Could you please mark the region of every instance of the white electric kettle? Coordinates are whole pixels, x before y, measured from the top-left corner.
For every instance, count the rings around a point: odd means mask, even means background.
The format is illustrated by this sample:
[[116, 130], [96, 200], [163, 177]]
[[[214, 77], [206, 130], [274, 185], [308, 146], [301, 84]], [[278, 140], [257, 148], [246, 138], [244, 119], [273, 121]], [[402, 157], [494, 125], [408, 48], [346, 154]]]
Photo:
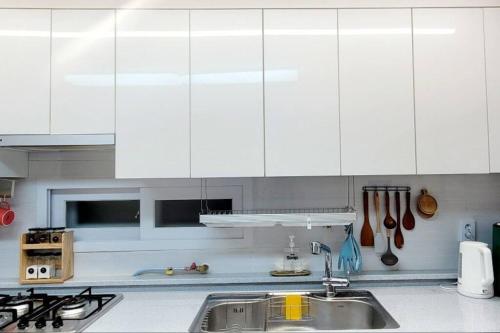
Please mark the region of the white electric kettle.
[[492, 253], [487, 244], [486, 243], [470, 241], [465, 241], [460, 243], [459, 254], [458, 281], [458, 285], [457, 289], [460, 294], [470, 297], [477, 298], [491, 298], [494, 294], [493, 284], [494, 280], [492, 260]]

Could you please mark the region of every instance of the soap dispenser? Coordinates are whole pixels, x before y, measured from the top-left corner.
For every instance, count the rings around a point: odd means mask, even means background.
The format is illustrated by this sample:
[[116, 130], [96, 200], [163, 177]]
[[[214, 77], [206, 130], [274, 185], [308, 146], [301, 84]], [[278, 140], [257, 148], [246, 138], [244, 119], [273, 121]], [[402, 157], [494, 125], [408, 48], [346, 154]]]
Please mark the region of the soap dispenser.
[[295, 245], [295, 235], [289, 235], [289, 243], [287, 248], [285, 248], [285, 255], [282, 261], [278, 261], [276, 266], [276, 270], [270, 272], [272, 276], [304, 276], [312, 274], [307, 268], [306, 262], [298, 256], [299, 249]]
[[299, 249], [296, 248], [294, 240], [296, 236], [292, 235], [289, 235], [289, 246], [285, 249], [286, 255], [284, 261], [283, 267], [285, 271], [293, 272], [298, 273], [304, 271], [305, 269], [304, 261], [298, 256]]

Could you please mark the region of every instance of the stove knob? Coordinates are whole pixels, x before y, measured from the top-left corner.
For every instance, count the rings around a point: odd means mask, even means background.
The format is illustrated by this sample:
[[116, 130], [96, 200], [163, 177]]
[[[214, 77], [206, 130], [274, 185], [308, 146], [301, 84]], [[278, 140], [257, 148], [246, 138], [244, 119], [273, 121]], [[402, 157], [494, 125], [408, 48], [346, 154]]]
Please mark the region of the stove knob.
[[63, 326], [63, 321], [61, 317], [59, 316], [58, 316], [53, 320], [52, 325], [55, 328], [59, 328]]
[[25, 318], [21, 318], [23, 319], [20, 319], [17, 325], [18, 328], [21, 329], [26, 329], [29, 325], [29, 321]]
[[43, 317], [40, 318], [36, 321], [35, 326], [36, 328], [41, 329], [45, 327], [46, 325], [46, 319]]

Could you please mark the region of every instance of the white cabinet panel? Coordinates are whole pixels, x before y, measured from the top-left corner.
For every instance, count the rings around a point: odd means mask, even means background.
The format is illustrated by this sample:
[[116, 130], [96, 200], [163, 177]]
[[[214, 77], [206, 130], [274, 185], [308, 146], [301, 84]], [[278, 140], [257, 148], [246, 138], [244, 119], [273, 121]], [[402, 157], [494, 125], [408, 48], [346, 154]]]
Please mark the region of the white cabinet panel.
[[247, 177], [264, 176], [263, 74], [262, 53], [262, 10], [193, 10], [191, 14], [191, 169], [191, 177]]
[[56, 134], [93, 134], [114, 133], [115, 115], [115, 20], [114, 10], [53, 10], [52, 17], [52, 76], [51, 133]]
[[489, 138], [490, 150], [490, 172], [500, 173], [500, 8], [489, 8], [484, 10], [485, 41], [486, 61], [486, 76], [487, 78], [488, 104]]
[[117, 103], [116, 126], [116, 178], [166, 178], [190, 176], [189, 92], [189, 12], [171, 10], [119, 10], [117, 14]]
[[290, 10], [264, 10], [265, 121], [265, 136], [266, 176], [295, 176], [340, 175], [340, 151], [338, 98], [337, 10], [327, 10], [292, 9]]
[[50, 10], [0, 9], [0, 134], [49, 134], [50, 96]]
[[366, 10], [339, 10], [339, 50], [341, 150], [342, 175], [416, 174], [415, 153], [415, 133], [414, 120], [411, 9], [368, 9]]
[[483, 23], [483, 9], [415, 9], [413, 13], [414, 35], [415, 99], [416, 116], [417, 160], [417, 174], [442, 174], [485, 173], [489, 172], [487, 108], [486, 101]]

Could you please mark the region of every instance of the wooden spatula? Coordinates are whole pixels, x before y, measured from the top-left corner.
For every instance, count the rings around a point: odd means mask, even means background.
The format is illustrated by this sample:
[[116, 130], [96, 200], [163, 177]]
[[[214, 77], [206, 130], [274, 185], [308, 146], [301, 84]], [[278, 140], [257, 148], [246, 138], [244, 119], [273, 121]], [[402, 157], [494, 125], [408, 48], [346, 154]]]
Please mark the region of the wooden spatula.
[[375, 253], [381, 255], [385, 252], [385, 244], [386, 240], [383, 234], [382, 233], [381, 226], [380, 205], [380, 201], [379, 194], [376, 190], [374, 193], [374, 203], [376, 214], [376, 230], [374, 242], [375, 244]]
[[364, 218], [364, 222], [361, 231], [360, 242], [361, 240], [361, 246], [366, 246], [373, 247], [374, 245], [374, 238], [373, 231], [370, 225], [369, 219], [368, 198], [368, 192], [364, 190], [363, 194], [363, 198]]

